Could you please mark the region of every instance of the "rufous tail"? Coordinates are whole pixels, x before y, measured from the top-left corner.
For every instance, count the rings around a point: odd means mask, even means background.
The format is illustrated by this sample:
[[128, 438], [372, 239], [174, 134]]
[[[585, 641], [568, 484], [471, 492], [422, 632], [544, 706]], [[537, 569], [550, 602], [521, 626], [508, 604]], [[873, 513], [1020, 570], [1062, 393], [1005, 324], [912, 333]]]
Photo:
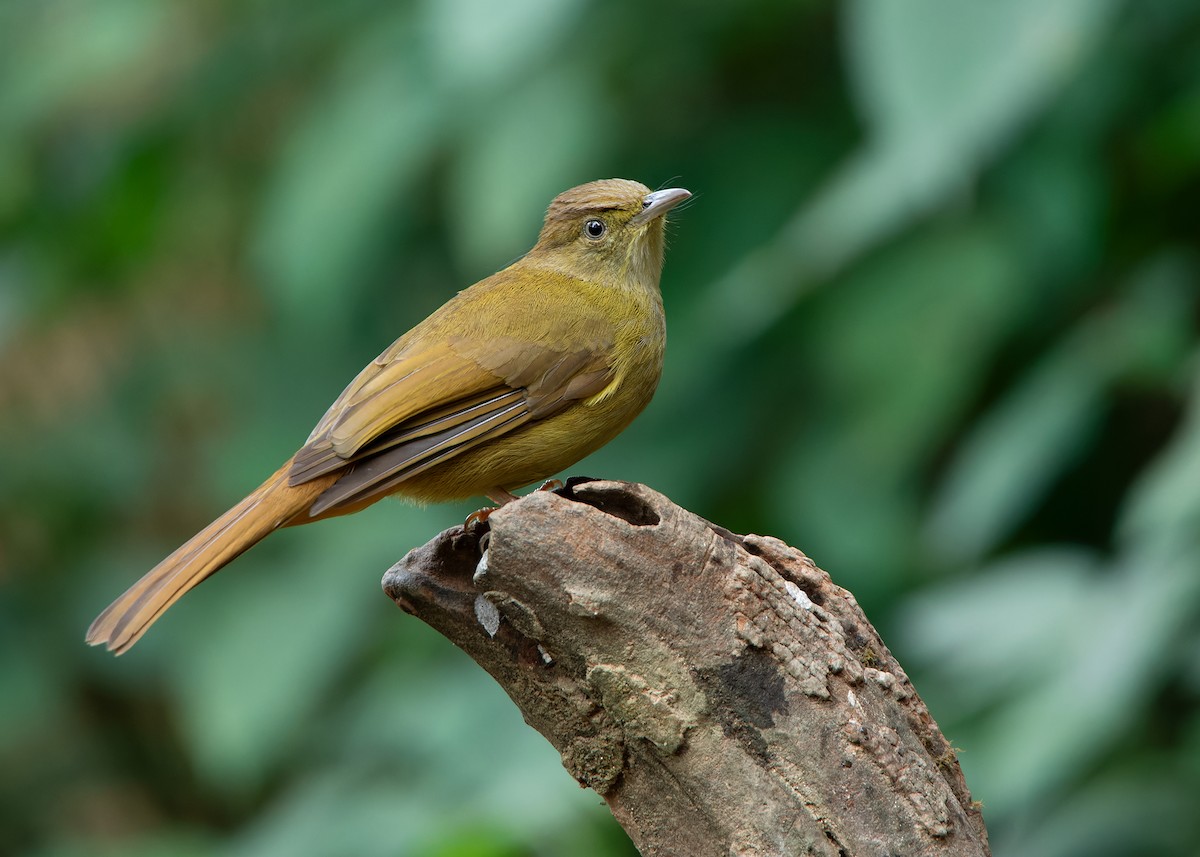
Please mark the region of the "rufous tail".
[[334, 474], [297, 486], [289, 486], [287, 480], [290, 460], [256, 490], [158, 564], [101, 613], [88, 628], [86, 643], [105, 646], [118, 655], [128, 650], [165, 611], [187, 592], [269, 534], [298, 516], [338, 477]]

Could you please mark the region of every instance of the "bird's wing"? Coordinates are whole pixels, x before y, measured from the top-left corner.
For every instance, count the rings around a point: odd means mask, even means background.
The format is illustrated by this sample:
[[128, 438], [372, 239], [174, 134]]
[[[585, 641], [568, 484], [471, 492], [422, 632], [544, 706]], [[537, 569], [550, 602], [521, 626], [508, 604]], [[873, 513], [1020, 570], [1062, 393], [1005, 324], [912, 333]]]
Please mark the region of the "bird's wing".
[[600, 393], [612, 380], [611, 341], [593, 329], [589, 335], [534, 337], [542, 342], [573, 341], [569, 350], [534, 345], [509, 337], [451, 336], [429, 346], [419, 337], [405, 336], [358, 375], [318, 425], [307, 444], [295, 455], [288, 480], [294, 486], [346, 467], [346, 473], [313, 504], [308, 513], [315, 516], [355, 505], [391, 491], [401, 482], [456, 455], [538, 419], [549, 417], [573, 402]]

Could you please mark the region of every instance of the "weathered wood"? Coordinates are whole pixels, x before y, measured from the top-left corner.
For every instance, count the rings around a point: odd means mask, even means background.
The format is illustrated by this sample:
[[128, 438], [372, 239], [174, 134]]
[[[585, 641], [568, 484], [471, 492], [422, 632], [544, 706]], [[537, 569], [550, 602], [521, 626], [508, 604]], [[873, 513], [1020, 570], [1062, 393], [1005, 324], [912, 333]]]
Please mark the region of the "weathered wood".
[[560, 493], [536, 492], [493, 513], [486, 526], [446, 531], [387, 571], [383, 588], [399, 605], [448, 637], [495, 677], [521, 709], [526, 720], [560, 751], [565, 767], [579, 782], [598, 791], [644, 855], [988, 855], [982, 815], [971, 799], [953, 750], [850, 593], [836, 585], [802, 553], [771, 537], [733, 535], [638, 484], [575, 480]]

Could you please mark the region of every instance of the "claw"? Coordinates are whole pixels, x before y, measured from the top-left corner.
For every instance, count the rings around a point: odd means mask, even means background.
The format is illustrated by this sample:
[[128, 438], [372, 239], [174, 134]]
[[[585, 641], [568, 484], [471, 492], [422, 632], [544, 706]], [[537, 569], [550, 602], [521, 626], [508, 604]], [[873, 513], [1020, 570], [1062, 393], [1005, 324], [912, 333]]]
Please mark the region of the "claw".
[[491, 507], [485, 507], [477, 510], [469, 515], [464, 522], [463, 528], [469, 530], [475, 523], [484, 524], [492, 513], [503, 506], [520, 498], [504, 488], [496, 488], [487, 492], [486, 497], [498, 505]]
[[[476, 523], [482, 524], [486, 522], [492, 513], [502, 506], [519, 499], [519, 496], [503, 488], [497, 488], [487, 492], [486, 496], [498, 505], [491, 507], [487, 507], [479, 509], [469, 515], [464, 522], [463, 527], [468, 530]], [[556, 478], [545, 481], [536, 491], [556, 491], [564, 487], [564, 483]]]
[[486, 523], [491, 514], [500, 507], [496, 507], [485, 507], [477, 510], [468, 515], [464, 522], [463, 526], [464, 530], [470, 530], [473, 525]]

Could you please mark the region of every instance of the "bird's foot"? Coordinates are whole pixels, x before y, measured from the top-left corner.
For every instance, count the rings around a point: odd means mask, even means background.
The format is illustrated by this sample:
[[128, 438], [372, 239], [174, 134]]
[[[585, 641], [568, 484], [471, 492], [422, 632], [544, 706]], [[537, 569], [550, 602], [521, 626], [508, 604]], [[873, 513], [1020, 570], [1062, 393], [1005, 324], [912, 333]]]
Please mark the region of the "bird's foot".
[[469, 530], [475, 524], [483, 524], [499, 508], [518, 499], [518, 496], [502, 488], [497, 488], [488, 491], [485, 496], [498, 505], [491, 507], [484, 507], [471, 513], [464, 522], [464, 529]]
[[[485, 523], [492, 513], [501, 507], [521, 498], [506, 489], [498, 488], [487, 492], [486, 496], [498, 505], [491, 507], [481, 508], [471, 513], [464, 522], [464, 529], [470, 529], [472, 525]], [[556, 478], [544, 481], [537, 491], [556, 491], [564, 488], [564, 483]]]
[[494, 513], [499, 507], [493, 507], [489, 506], [477, 510], [469, 514], [465, 520], [463, 526], [464, 530], [470, 530], [475, 524], [485, 524], [492, 513]]

